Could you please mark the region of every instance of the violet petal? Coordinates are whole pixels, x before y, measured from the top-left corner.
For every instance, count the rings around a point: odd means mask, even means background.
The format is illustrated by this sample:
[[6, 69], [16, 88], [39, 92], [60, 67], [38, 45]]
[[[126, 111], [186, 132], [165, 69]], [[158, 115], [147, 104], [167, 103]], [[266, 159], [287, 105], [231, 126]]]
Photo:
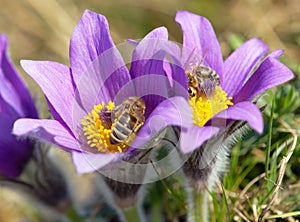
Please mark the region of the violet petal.
[[75, 82], [76, 83], [79, 81], [80, 77], [86, 70], [89, 66], [101, 53], [115, 46], [112, 40], [110, 35], [108, 22], [104, 16], [93, 12], [86, 9], [74, 30], [70, 42], [70, 62]]
[[[187, 51], [185, 48], [189, 49], [190, 52], [199, 55], [198, 62], [204, 60], [206, 65], [210, 67], [216, 71], [222, 78], [223, 68], [223, 62], [221, 49], [218, 41], [212, 26], [209, 21], [205, 18], [187, 11], [179, 11], [176, 15], [175, 20], [181, 27], [183, 34], [183, 47], [184, 45], [183, 51]], [[189, 55], [185, 55], [185, 59], [191, 59]], [[192, 62], [194, 61], [186, 61], [183, 63]]]
[[106, 154], [100, 154], [102, 153], [96, 154], [86, 153], [72, 152], [72, 156], [74, 165], [75, 165], [76, 169], [79, 174], [90, 173], [95, 171], [116, 160], [120, 157], [120, 153]]
[[72, 117], [72, 108], [74, 97], [74, 93], [71, 78], [70, 69], [66, 66], [55, 62], [45, 61], [38, 61], [22, 60], [21, 63], [22, 68], [39, 84], [52, 107], [56, 110], [56, 114], [59, 114], [61, 118], [58, 120], [63, 120], [65, 125], [70, 128], [72, 132], [72, 124], [73, 126]]
[[241, 101], [251, 100], [255, 96], [267, 90], [268, 89], [286, 82], [292, 79], [294, 75], [290, 69], [276, 59], [271, 57], [267, 57], [263, 62], [250, 78], [237, 95], [234, 98], [232, 102], [237, 103]]
[[236, 95], [242, 87], [247, 77], [254, 68], [258, 62], [268, 50], [268, 48], [263, 41], [253, 38], [255, 39], [251, 39], [244, 43], [237, 49], [225, 60], [224, 65], [224, 72], [223, 74], [224, 80], [222, 84], [222, 87], [228, 96], [232, 96]]
[[[131, 65], [130, 69], [130, 73], [134, 81], [139, 82], [135, 84], [136, 94], [141, 97], [142, 95], [144, 101], [146, 105], [146, 112], [145, 116], [148, 116], [157, 105], [158, 104], [163, 101], [165, 96], [167, 97], [167, 89], [170, 88], [169, 80], [165, 73], [163, 69], [163, 61], [166, 53], [162, 51], [163, 42], [167, 44], [168, 35], [166, 27], [160, 27], [153, 30], [141, 40], [133, 52]], [[157, 84], [160, 80], [156, 79], [156, 75], [158, 79], [159, 77], [158, 75], [165, 76], [165, 78], [161, 80], [162, 84]], [[143, 79], [143, 81], [139, 80]]]
[[13, 114], [14, 112], [16, 116], [23, 117], [25, 116], [25, 112], [24, 114], [23, 109], [18, 93], [15, 90], [14, 86], [6, 79], [2, 69], [0, 69], [0, 94], [3, 101], [3, 102], [7, 104], [5, 105], [11, 107], [13, 112], [10, 112]]
[[205, 142], [211, 138], [215, 135], [220, 131], [220, 128], [215, 126], [207, 126], [201, 127], [194, 125], [193, 126], [185, 129], [182, 129], [180, 135], [180, 147], [182, 152], [185, 153], [189, 153], [200, 147]]
[[281, 49], [278, 49], [273, 51], [266, 57], [271, 57], [277, 59], [285, 52]]
[[[117, 48], [111, 48], [99, 55], [90, 65], [80, 79], [77, 85], [76, 96], [76, 100], [88, 113], [92, 110], [94, 105], [104, 102], [107, 104], [108, 102], [113, 100], [117, 95], [121, 96], [120, 91], [126, 84], [130, 83], [131, 79], [129, 72]], [[123, 99], [128, 97], [134, 95], [134, 88], [128, 88], [122, 93]]]
[[2, 97], [1, 92], [0, 95], [0, 113], [4, 113], [10, 117], [13, 118], [13, 117], [18, 118], [19, 118], [19, 114], [17, 113], [15, 109], [8, 104], [7, 103]]
[[21, 119], [17, 120], [14, 124], [13, 130], [13, 134], [17, 136], [24, 137], [26, 136], [43, 140], [61, 147], [68, 151], [72, 150], [81, 151], [80, 145], [76, 139], [66, 130], [62, 124], [55, 120], [28, 119], [24, 118], [26, 119]]
[[170, 93], [172, 78], [172, 76], [168, 76], [165, 72], [163, 68], [166, 61], [165, 58], [168, 55], [178, 59], [176, 60], [180, 62], [180, 51], [178, 46], [168, 40], [168, 35], [167, 31], [165, 27], [160, 27], [152, 31], [143, 39], [139, 43], [136, 47], [133, 53], [131, 66], [130, 71], [132, 78], [135, 83], [136, 93], [137, 96], [142, 97], [146, 105], [146, 111], [145, 116], [148, 117], [155, 107], [166, 98], [168, 98]]
[[260, 110], [252, 102], [244, 101], [231, 106], [227, 109], [222, 111], [214, 116], [207, 124], [212, 125], [216, 125], [220, 122], [223, 122], [217, 120], [226, 120], [226, 121], [223, 126], [225, 127], [226, 125], [230, 123], [231, 120], [235, 120], [246, 121], [250, 126], [253, 129], [259, 133], [263, 133], [263, 124], [264, 126], [262, 115]]
[[27, 162], [31, 156], [32, 151], [33, 147], [28, 140], [21, 139], [17, 139], [16, 136], [12, 135], [11, 132], [13, 126], [14, 120], [4, 113], [0, 112], [0, 123], [1, 127], [0, 140], [0, 173], [8, 177], [15, 177], [19, 176]]
[[[10, 82], [11, 86], [18, 95], [16, 99], [20, 100], [19, 101], [19, 102], [14, 104], [15, 107], [18, 103], [20, 103], [22, 108], [22, 112], [24, 115], [24, 117], [38, 118], [38, 114], [32, 98], [30, 94], [28, 89], [16, 71], [16, 70], [6, 54], [8, 41], [6, 36], [2, 34], [0, 34], [0, 62], [2, 71], [6, 80]], [[17, 111], [21, 108], [16, 108]], [[13, 96], [13, 94], [10, 95]]]
[[[139, 76], [148, 74], [164, 74], [163, 69], [158, 73], [152, 71], [157, 71], [152, 67], [159, 65], [162, 67], [162, 62], [165, 54], [161, 53], [157, 53], [162, 49], [163, 42], [167, 42], [168, 38], [168, 33], [166, 27], [160, 27], [153, 30], [148, 34], [146, 35], [144, 39], [140, 41], [136, 47], [133, 52], [131, 65], [130, 69], [130, 73], [133, 79]], [[148, 61], [153, 59], [154, 64]]]
[[[86, 10], [76, 27], [71, 38], [70, 49], [70, 60], [72, 72], [77, 89], [76, 92], [76, 101], [88, 112], [97, 104], [103, 102], [107, 103], [112, 100], [122, 87], [131, 80], [130, 74], [126, 67], [123, 59], [117, 48], [114, 44], [109, 32], [109, 27], [106, 18], [102, 15]], [[124, 96], [125, 97], [133, 94], [134, 89], [129, 89]]]
[[158, 104], [170, 96], [168, 91], [169, 87], [169, 79], [165, 76], [152, 74], [150, 75], [145, 75], [138, 77], [134, 79], [119, 92], [119, 94], [123, 95], [123, 91], [127, 91], [126, 88], [131, 88], [136, 87], [136, 96], [142, 98], [145, 104], [146, 108], [145, 113], [145, 117], [148, 118], [152, 111], [156, 108]]

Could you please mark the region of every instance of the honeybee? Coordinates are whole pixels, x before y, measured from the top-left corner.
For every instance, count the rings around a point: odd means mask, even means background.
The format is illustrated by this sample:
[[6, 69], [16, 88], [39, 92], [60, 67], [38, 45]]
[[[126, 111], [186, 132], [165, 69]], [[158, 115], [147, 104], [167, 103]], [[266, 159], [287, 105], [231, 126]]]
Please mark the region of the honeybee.
[[188, 80], [188, 91], [190, 98], [195, 97], [195, 96], [198, 98], [202, 96], [206, 97], [210, 97], [214, 92], [215, 87], [219, 85], [220, 85], [220, 78], [218, 74], [212, 69], [208, 67], [201, 64], [194, 67], [193, 67], [191, 71], [187, 71], [186, 73]]
[[112, 125], [112, 131], [110, 135], [110, 140], [111, 144], [116, 144], [124, 142], [131, 142], [134, 137], [145, 121], [145, 116], [144, 118], [145, 110], [145, 105], [144, 101], [140, 98], [136, 97], [130, 97], [115, 108], [112, 113], [113, 124]]

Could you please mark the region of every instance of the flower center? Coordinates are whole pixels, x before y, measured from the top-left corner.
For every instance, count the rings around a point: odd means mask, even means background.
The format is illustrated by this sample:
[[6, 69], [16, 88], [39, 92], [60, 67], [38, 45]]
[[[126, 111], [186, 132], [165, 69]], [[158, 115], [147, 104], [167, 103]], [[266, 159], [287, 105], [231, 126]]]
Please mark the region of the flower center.
[[202, 64], [197, 64], [191, 68], [191, 70], [186, 71], [186, 74], [188, 82], [189, 104], [192, 110], [193, 123], [198, 126], [204, 126], [207, 121], [212, 117], [229, 106], [234, 105], [231, 101], [233, 97], [228, 97], [225, 91], [221, 88], [220, 83], [220, 78], [218, 74], [212, 69]]
[[232, 98], [233, 97], [227, 97], [226, 91], [225, 93], [219, 85], [214, 88], [214, 92], [211, 96], [207, 97], [204, 93], [199, 97], [196, 96], [189, 98], [189, 104], [192, 110], [193, 122], [195, 125], [202, 126], [213, 116], [225, 109], [234, 104], [231, 102]]
[[86, 137], [87, 143], [91, 148], [97, 148], [98, 152], [107, 153], [123, 152], [127, 151], [128, 147], [129, 147], [126, 141], [120, 143], [112, 144], [111, 141], [111, 134], [113, 129], [113, 124], [111, 120], [111, 116], [114, 110], [114, 103], [110, 101], [105, 107], [104, 101], [101, 104], [95, 105], [93, 110], [87, 115], [84, 118], [81, 122], [83, 127], [83, 135]]

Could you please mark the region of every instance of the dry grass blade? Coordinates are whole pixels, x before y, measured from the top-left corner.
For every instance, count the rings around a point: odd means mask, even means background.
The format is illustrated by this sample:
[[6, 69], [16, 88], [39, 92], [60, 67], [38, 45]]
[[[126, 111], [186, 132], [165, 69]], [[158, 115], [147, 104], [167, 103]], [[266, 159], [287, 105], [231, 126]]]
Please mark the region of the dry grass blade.
[[265, 177], [265, 172], [256, 177], [251, 181], [247, 184], [240, 194], [239, 197], [239, 199], [245, 198], [244, 197], [247, 192], [254, 184], [260, 180]]
[[277, 179], [275, 188], [270, 201], [266, 207], [264, 209], [260, 215], [258, 220], [259, 222], [263, 220], [264, 217], [274, 202], [280, 188], [285, 172], [287, 164], [289, 161], [296, 147], [298, 136], [294, 129], [293, 129], [285, 122], [281, 119], [278, 119], [278, 122], [282, 124], [284, 128], [285, 128], [291, 133], [293, 137], [293, 141], [292, 143], [289, 147], [287, 151], [287, 155], [282, 158], [279, 164], [279, 174]]
[[251, 222], [241, 211], [236, 208], [234, 208], [234, 210], [241, 218], [247, 222]]

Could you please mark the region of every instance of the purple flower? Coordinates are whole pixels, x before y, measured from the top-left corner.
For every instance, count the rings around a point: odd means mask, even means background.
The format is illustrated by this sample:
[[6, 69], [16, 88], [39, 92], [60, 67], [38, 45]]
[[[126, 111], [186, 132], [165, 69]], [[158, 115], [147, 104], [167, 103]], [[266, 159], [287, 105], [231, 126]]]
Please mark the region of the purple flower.
[[[41, 86], [47, 100], [54, 120], [21, 119], [14, 124], [14, 134], [19, 135], [27, 135], [47, 141], [59, 146], [68, 151], [72, 152], [73, 161], [79, 173], [85, 173], [94, 171], [118, 159], [150, 141], [163, 127], [170, 125], [180, 125], [184, 123], [191, 124], [189, 112], [178, 107], [187, 107], [186, 102], [182, 97], [175, 97], [168, 99], [169, 81], [163, 70], [163, 59], [165, 54], [161, 49], [159, 42], [163, 40], [167, 42], [168, 34], [164, 27], [158, 28], [149, 33], [135, 48], [132, 55], [130, 71], [127, 69], [124, 59], [114, 44], [111, 38], [107, 21], [105, 17], [87, 10], [83, 14], [72, 35], [70, 42], [70, 67], [52, 61], [21, 61], [22, 68]], [[141, 98], [145, 105], [144, 120], [141, 128], [129, 144], [113, 145], [110, 137], [112, 129], [111, 111], [130, 97]], [[151, 45], [142, 44], [151, 41]]]
[[0, 35], [0, 127], [0, 173], [8, 177], [15, 177], [19, 176], [23, 168], [31, 155], [33, 146], [30, 141], [24, 140], [19, 140], [13, 135], [11, 133], [14, 121], [19, 118], [28, 117], [33, 118], [37, 118], [38, 116], [36, 108], [27, 88], [19, 76], [12, 64], [7, 55], [7, 49], [8, 41], [6, 35]]
[[[277, 50], [264, 57], [268, 51], [268, 47], [260, 39], [251, 39], [244, 43], [236, 50], [223, 62], [220, 46], [210, 22], [205, 18], [186, 11], [179, 11], [176, 16], [175, 20], [180, 25], [183, 32], [183, 38], [182, 63], [184, 67], [188, 67], [185, 71], [186, 73], [195, 71], [199, 65], [203, 65], [216, 73], [219, 77], [220, 84], [210, 81], [212, 84], [205, 84], [209, 91], [213, 91], [212, 96], [203, 96], [199, 99], [195, 98], [189, 100], [192, 109], [194, 125], [185, 130], [181, 131], [180, 145], [184, 153], [188, 153], [200, 147], [203, 143], [219, 133], [226, 126], [233, 121], [245, 121], [256, 131], [260, 133], [263, 131], [263, 120], [260, 110], [251, 102], [254, 97], [270, 88], [288, 81], [293, 78], [293, 73], [284, 65], [278, 61], [278, 57], [282, 54], [283, 50]], [[190, 62], [192, 64], [189, 68]]]

